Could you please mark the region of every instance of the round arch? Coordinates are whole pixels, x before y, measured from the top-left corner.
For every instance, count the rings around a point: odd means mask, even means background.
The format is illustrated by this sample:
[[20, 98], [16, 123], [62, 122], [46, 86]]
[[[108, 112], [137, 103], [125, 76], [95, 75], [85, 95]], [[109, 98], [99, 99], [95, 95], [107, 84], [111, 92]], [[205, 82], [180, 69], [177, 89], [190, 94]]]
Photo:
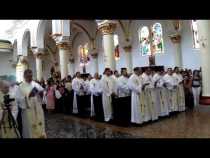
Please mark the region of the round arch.
[[50, 35], [50, 34], [52, 31], [52, 20], [40, 20], [39, 25], [38, 23], [37, 33], [36, 40], [38, 49], [39, 48], [44, 48], [45, 46], [45, 36], [48, 35], [46, 36]]

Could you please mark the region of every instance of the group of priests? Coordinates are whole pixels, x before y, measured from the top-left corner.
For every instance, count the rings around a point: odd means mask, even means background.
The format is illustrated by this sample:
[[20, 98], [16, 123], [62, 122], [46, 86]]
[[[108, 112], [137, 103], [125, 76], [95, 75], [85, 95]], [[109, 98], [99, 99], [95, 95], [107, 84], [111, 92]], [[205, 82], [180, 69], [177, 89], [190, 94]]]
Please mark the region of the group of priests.
[[104, 72], [102, 77], [100, 78], [98, 73], [95, 73], [94, 78], [82, 77], [79, 71], [76, 73], [76, 77], [72, 81], [72, 88], [74, 92], [73, 105], [73, 113], [82, 116], [89, 116], [93, 117], [97, 120], [101, 121], [110, 122], [114, 121], [121, 124], [125, 125], [132, 123], [137, 124], [141, 124], [145, 122], [158, 120], [159, 117], [166, 116], [173, 112], [178, 112], [185, 111], [185, 97], [183, 85], [183, 78], [177, 66], [173, 71], [172, 68], [168, 68], [166, 72], [163, 70], [158, 69], [154, 70], [149, 67], [143, 70], [143, 69], [139, 67], [135, 67], [132, 74], [128, 75], [126, 68], [121, 68], [121, 74], [119, 75], [117, 71], [113, 73], [109, 68], [105, 68]]

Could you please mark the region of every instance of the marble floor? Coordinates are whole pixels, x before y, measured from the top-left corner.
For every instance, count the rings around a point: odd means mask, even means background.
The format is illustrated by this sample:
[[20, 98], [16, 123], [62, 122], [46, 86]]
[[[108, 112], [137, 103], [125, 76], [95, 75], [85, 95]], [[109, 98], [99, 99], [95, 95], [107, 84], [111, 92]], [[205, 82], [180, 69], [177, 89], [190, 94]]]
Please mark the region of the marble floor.
[[47, 134], [48, 138], [210, 138], [210, 106], [198, 106], [193, 110], [179, 113], [166, 118], [162, 118], [155, 122], [149, 123], [143, 125], [137, 126], [132, 125], [128, 127], [122, 127], [111, 124], [97, 122], [93, 120], [86, 118], [80, 118], [75, 116], [71, 116], [60, 114], [54, 114], [46, 115], [46, 126]]

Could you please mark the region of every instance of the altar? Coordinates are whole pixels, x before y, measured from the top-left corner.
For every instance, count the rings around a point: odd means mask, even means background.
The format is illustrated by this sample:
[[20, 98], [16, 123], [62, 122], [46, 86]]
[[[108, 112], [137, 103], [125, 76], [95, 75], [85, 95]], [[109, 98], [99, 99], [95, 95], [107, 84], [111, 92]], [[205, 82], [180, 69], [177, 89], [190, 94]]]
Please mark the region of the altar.
[[161, 66], [152, 65], [154, 66], [147, 66], [141, 67], [142, 71], [144, 72], [147, 68], [151, 68], [152, 71], [164, 71], [164, 66], [160, 65]]

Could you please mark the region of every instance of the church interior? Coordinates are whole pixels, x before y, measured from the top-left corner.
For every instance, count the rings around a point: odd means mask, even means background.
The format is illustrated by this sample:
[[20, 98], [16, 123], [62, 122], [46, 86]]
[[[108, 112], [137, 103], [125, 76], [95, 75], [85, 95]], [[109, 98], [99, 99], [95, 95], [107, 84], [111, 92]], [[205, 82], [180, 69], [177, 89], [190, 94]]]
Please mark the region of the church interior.
[[97, 73], [102, 76], [106, 68], [120, 73], [122, 68], [126, 68], [129, 75], [132, 74], [136, 67], [144, 68], [159, 69], [166, 71], [170, 68], [174, 69], [176, 67], [183, 70], [188, 70], [192, 73], [195, 69], [201, 73], [201, 89], [198, 105], [194, 105], [193, 109], [182, 111], [154, 121], [150, 121], [143, 124], [125, 126], [121, 126], [111, 123], [96, 121], [89, 117], [85, 118], [76, 116], [74, 114], [52, 113], [45, 113], [45, 127], [48, 138], [210, 138], [210, 79], [210, 20], [134, 20], [130, 19], [126, 20], [74, 20], [0, 20], [0, 29], [4, 26], [4, 31], [0, 31], [0, 80], [5, 80], [9, 82], [16, 82], [21, 83], [24, 79], [24, 71], [28, 69], [32, 70], [33, 80], [46, 82], [54, 73], [58, 75], [63, 79], [68, 76], [73, 77], [77, 72], [93, 76]]

